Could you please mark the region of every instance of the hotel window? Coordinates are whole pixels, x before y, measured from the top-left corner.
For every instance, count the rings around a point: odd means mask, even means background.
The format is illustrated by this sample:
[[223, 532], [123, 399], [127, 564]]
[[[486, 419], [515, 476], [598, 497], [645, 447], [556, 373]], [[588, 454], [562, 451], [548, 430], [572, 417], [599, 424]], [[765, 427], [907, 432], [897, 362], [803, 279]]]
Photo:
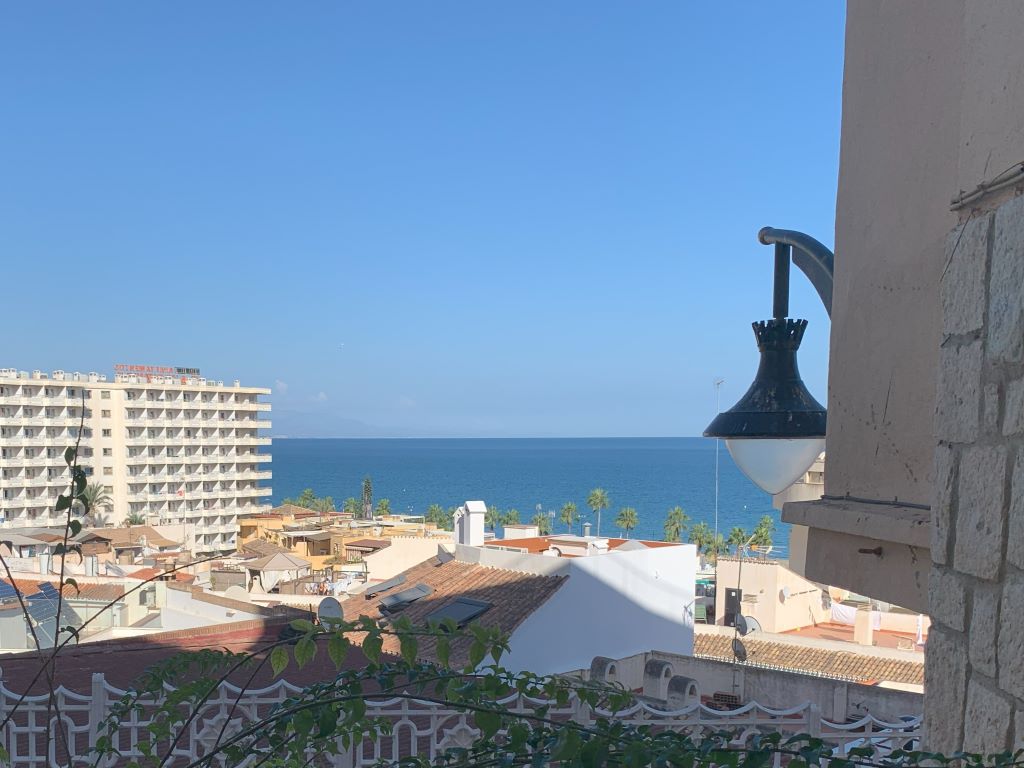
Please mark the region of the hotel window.
[[113, 468], [109, 466], [105, 466], [103, 469], [103, 475], [108, 476], [113, 474]]
[[104, 486], [103, 488], [105, 493], [110, 494], [114, 493], [113, 492], [113, 486]]
[[77, 396], [77, 390], [74, 388], [70, 388], [67, 390], [67, 394], [69, 398], [73, 398]]
[[111, 411], [109, 410], [102, 410], [101, 413], [101, 417], [106, 418], [110, 418], [111, 416]]
[[32, 417], [34, 414], [33, 408], [26, 407], [23, 409], [24, 413], [24, 417]]
[[104, 447], [106, 448], [103, 448], [103, 456], [107, 457], [112, 456], [112, 449], [108, 447]]
[[101, 399], [110, 399], [111, 396], [110, 391], [104, 390], [105, 391], [101, 391]]
[[103, 429], [102, 432], [102, 437], [107, 438], [113, 437], [112, 436], [112, 430], [110, 429]]

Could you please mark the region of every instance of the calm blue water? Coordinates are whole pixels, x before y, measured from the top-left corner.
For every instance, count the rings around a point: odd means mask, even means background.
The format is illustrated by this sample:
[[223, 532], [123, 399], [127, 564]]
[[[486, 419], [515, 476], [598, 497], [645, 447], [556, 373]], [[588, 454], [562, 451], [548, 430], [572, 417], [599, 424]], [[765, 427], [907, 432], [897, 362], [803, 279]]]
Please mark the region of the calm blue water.
[[[613, 521], [620, 507], [631, 506], [638, 510], [639, 525], [632, 535], [639, 538], [661, 538], [666, 510], [679, 504], [695, 522], [703, 520], [713, 527], [715, 442], [701, 438], [427, 439], [273, 439], [273, 503], [311, 487], [319, 495], [331, 495], [339, 506], [347, 496], [360, 497], [362, 477], [371, 475], [375, 499], [389, 498], [394, 511], [422, 514], [432, 502], [449, 508], [469, 499], [481, 499], [502, 509], [517, 508], [522, 521], [527, 523], [540, 503], [544, 511], [557, 510], [567, 501], [575, 501], [586, 520], [593, 517], [584, 503], [591, 488], [602, 487], [610, 494], [611, 508], [602, 514], [602, 533], [616, 534]], [[762, 515], [770, 513], [777, 521], [776, 545], [788, 543], [788, 528], [780, 523], [769, 496], [752, 484], [735, 466], [723, 444], [720, 455], [719, 530], [725, 535], [736, 524], [750, 531]], [[556, 521], [556, 533], [565, 528]]]

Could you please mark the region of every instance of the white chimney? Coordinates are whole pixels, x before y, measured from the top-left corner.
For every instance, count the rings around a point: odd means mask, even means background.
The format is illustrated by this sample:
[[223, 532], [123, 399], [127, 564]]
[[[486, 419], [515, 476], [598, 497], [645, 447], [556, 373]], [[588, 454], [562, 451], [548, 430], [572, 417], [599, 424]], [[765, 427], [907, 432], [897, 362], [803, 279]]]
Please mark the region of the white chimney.
[[585, 522], [583, 526], [583, 536], [588, 538], [591, 534], [591, 522]]
[[455, 512], [455, 543], [471, 546], [482, 546], [484, 542], [486, 504], [482, 501], [467, 501]]

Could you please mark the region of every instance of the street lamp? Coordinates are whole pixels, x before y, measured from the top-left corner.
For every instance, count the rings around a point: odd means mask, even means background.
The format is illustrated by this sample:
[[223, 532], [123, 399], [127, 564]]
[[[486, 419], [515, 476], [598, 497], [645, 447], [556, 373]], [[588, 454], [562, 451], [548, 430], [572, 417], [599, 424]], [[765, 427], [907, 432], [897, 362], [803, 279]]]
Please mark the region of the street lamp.
[[743, 397], [729, 410], [718, 414], [704, 432], [704, 436], [724, 439], [732, 458], [748, 478], [771, 495], [780, 493], [804, 474], [825, 448], [826, 410], [810, 393], [800, 377], [796, 356], [807, 324], [806, 320], [789, 318], [789, 281], [791, 260], [803, 271], [817, 291], [829, 315], [831, 308], [834, 256], [830, 250], [813, 238], [803, 233], [766, 227], [759, 232], [758, 239], [763, 244], [775, 244], [775, 255], [773, 319], [752, 323], [761, 359], [755, 379]]

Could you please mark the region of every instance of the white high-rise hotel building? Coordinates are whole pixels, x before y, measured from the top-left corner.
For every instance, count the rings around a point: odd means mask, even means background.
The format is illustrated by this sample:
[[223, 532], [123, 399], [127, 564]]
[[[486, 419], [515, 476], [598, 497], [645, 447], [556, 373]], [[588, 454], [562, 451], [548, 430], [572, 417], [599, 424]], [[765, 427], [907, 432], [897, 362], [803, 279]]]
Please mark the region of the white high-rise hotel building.
[[270, 438], [258, 434], [272, 425], [258, 416], [272, 407], [258, 398], [271, 390], [202, 379], [194, 369], [118, 365], [113, 381], [97, 373], [31, 372], [0, 368], [0, 523], [5, 527], [62, 524], [64, 516], [53, 511], [58, 494], [68, 491], [69, 472], [63, 460], [64, 450], [76, 442], [84, 403], [85, 415], [79, 462], [90, 473], [89, 482], [101, 484], [114, 501], [109, 509], [96, 512], [109, 523], [118, 524], [134, 513], [150, 524], [183, 525], [187, 545], [197, 554], [235, 550], [238, 515], [268, 510], [270, 472], [260, 466], [270, 462]]

